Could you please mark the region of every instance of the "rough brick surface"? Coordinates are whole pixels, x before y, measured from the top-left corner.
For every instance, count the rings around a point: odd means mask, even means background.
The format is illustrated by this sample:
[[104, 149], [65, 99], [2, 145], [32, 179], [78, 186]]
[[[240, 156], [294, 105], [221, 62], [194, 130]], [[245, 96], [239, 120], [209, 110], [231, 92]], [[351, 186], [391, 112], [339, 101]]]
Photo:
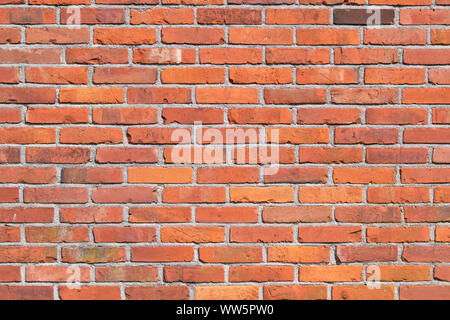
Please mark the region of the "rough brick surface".
[[[450, 1], [444, 0], [12, 0], [2, 0], [0, 10], [0, 299], [450, 299]], [[261, 153], [260, 147], [267, 142], [280, 149]], [[278, 151], [279, 169], [268, 166]], [[377, 289], [369, 287], [372, 281], [379, 281]]]

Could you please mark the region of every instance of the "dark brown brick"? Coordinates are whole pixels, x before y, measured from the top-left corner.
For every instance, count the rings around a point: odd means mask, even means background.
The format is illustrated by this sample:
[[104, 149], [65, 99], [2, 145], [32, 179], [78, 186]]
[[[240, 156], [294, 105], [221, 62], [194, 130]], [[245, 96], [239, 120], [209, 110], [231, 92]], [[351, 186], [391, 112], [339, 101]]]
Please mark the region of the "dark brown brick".
[[[370, 25], [383, 24], [381, 25], [393, 24], [394, 22], [395, 13], [393, 9], [334, 9], [333, 16], [334, 24], [341, 25]], [[379, 22], [375, 20], [378, 14], [379, 14]], [[379, 10], [381, 11], [378, 13], [373, 10]]]

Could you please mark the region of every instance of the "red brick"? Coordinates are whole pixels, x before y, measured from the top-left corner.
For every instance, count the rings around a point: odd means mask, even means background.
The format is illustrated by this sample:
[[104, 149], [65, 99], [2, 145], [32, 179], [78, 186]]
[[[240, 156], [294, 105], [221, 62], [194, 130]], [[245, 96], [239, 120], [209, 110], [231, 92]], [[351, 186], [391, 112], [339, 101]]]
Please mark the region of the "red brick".
[[194, 84], [204, 84], [225, 83], [225, 69], [219, 68], [208, 68], [186, 67], [175, 67], [171, 68], [167, 68], [161, 71], [161, 83], [171, 83]]
[[402, 300], [448, 300], [450, 297], [450, 286], [445, 286], [431, 285], [429, 286], [417, 285], [415, 286], [400, 286], [399, 293], [399, 298]]
[[444, 147], [440, 148], [435, 148], [433, 151], [433, 162], [436, 163], [450, 163], [450, 148], [447, 148]]
[[380, 271], [380, 281], [386, 281], [390, 282], [395, 281], [395, 282], [400, 281], [430, 281], [430, 267], [423, 265], [381, 265], [376, 267], [378, 267]]
[[26, 241], [30, 243], [59, 243], [82, 242], [88, 242], [89, 240], [88, 227], [26, 227], [25, 230]]
[[314, 226], [307, 226], [303, 227], [298, 227], [298, 238], [299, 242], [328, 243], [353, 242], [360, 242], [362, 239], [362, 231], [361, 227], [355, 226], [350, 226], [346, 227], [342, 226], [328, 226], [324, 227]]
[[370, 108], [366, 109], [365, 118], [367, 124], [377, 124], [396, 125], [419, 124], [427, 124], [427, 110], [422, 108]]
[[394, 184], [396, 175], [395, 168], [369, 167], [356, 168], [346, 167], [337, 167], [333, 169], [333, 179], [335, 183], [352, 183], [375, 184]]
[[65, 208], [60, 208], [60, 221], [67, 223], [119, 223], [123, 221], [123, 209], [119, 207], [69, 207]]
[[216, 88], [208, 87], [197, 87], [195, 92], [196, 96], [197, 103], [204, 104], [246, 104], [253, 103], [257, 104], [259, 101], [258, 92], [258, 88], [249, 88], [227, 87]]
[[382, 286], [379, 288], [370, 288], [364, 285], [343, 285], [339, 286], [333, 286], [332, 291], [332, 299], [335, 300], [394, 300], [395, 290], [393, 286]]
[[358, 70], [353, 68], [307, 68], [296, 68], [296, 83], [299, 84], [353, 84], [358, 83]]
[[125, 294], [127, 300], [189, 300], [189, 288], [186, 286], [146, 286], [144, 287], [126, 287]]
[[195, 49], [173, 48], [134, 48], [133, 51], [133, 62], [140, 64], [179, 64], [194, 63], [196, 60], [195, 53]]
[[34, 188], [24, 188], [24, 202], [27, 203], [86, 203], [88, 200], [88, 189], [79, 187], [49, 187], [41, 188], [38, 187]]
[[429, 189], [425, 187], [398, 187], [369, 187], [367, 193], [367, 201], [370, 203], [414, 203], [429, 202]]
[[16, 104], [37, 103], [55, 103], [56, 92], [54, 88], [50, 88], [24, 87], [0, 87], [0, 103], [12, 103]]
[[403, 91], [402, 103], [407, 104], [446, 104], [450, 102], [450, 88], [405, 88]]
[[404, 49], [403, 60], [404, 64], [409, 64], [418, 65], [416, 64], [425, 65], [447, 65], [450, 60], [450, 50], [446, 49], [425, 49], [419, 48], [421, 49]]
[[207, 168], [198, 168], [197, 175], [198, 183], [202, 183], [206, 184], [211, 183], [255, 183], [259, 182], [259, 169], [255, 167], [242, 167], [244, 168], [236, 167], [211, 167]]
[[126, 256], [125, 248], [117, 247], [103, 247], [81, 246], [75, 247], [64, 247], [61, 252], [62, 258], [62, 262], [73, 263], [87, 263], [91, 264], [98, 263], [125, 262]]
[[21, 152], [19, 148], [15, 147], [1, 147], [0, 150], [0, 163], [20, 163], [20, 156]]
[[68, 108], [60, 107], [56, 108], [38, 107], [29, 107], [26, 112], [26, 123], [43, 124], [49, 124], [72, 123], [85, 123], [89, 122], [89, 108]]
[[441, 127], [436, 127], [432, 128], [409, 128], [404, 131], [404, 143], [449, 143], [450, 139], [450, 128]]
[[88, 127], [66, 127], [60, 129], [60, 142], [70, 144], [118, 144], [123, 142], [123, 136], [121, 128], [110, 128]]
[[367, 235], [367, 242], [372, 243], [390, 243], [413, 242], [426, 242], [430, 240], [430, 231], [428, 227], [416, 226], [406, 226], [404, 227], [370, 227], [366, 229]]
[[161, 232], [161, 242], [178, 243], [201, 243], [220, 242], [224, 242], [225, 234], [225, 229], [222, 227], [196, 226], [179, 226], [175, 227], [162, 227], [160, 232]]
[[62, 52], [62, 48], [39, 48], [17, 47], [13, 47], [11, 48], [0, 48], [0, 56], [2, 63], [19, 63], [38, 64], [61, 63]]
[[128, 50], [125, 48], [110, 48], [100, 47], [96, 48], [86, 47], [66, 47], [66, 53], [65, 58], [67, 63], [72, 64], [87, 64], [91, 65], [100, 64], [98, 65], [107, 64], [119, 64], [128, 63]]
[[151, 246], [147, 247], [133, 247], [131, 250], [131, 261], [140, 262], [188, 262], [193, 260], [194, 256], [194, 248], [190, 246]]
[[361, 207], [339, 207], [335, 208], [335, 217], [336, 221], [341, 222], [366, 223], [400, 223], [402, 220], [402, 216], [401, 211], [399, 207], [372, 207], [374, 206]]
[[266, 24], [276, 24], [287, 25], [291, 24], [295, 25], [304, 24], [329, 24], [330, 21], [329, 16], [330, 18], [329, 9], [274, 9], [266, 9]]
[[304, 282], [358, 282], [362, 281], [362, 274], [363, 270], [362, 266], [353, 265], [349, 266], [343, 265], [337, 265], [335, 266], [331, 265], [329, 266], [301, 266], [299, 269], [299, 281]]
[[353, 203], [362, 202], [362, 196], [363, 191], [361, 187], [299, 187], [299, 201], [302, 203]]
[[157, 193], [155, 188], [147, 187], [100, 187], [92, 190], [92, 198], [93, 202], [98, 203], [149, 203], [157, 201]]
[[336, 254], [336, 258], [340, 263], [355, 262], [376, 262], [397, 261], [398, 257], [398, 248], [395, 246], [373, 246], [375, 245], [369, 246], [365, 245], [363, 246], [341, 246], [337, 247]]
[[298, 45], [360, 45], [360, 39], [359, 30], [355, 29], [320, 29], [310, 28], [306, 29], [302, 28], [296, 29], [296, 37]]
[[320, 285], [264, 285], [264, 299], [267, 300], [325, 300], [327, 297], [327, 293], [326, 286]]
[[139, 67], [140, 68], [132, 67], [100, 67], [102, 68], [95, 67], [93, 75], [93, 83], [98, 84], [129, 84], [127, 83], [133, 84], [140, 83], [138, 84], [155, 83], [157, 78], [157, 71], [155, 68]]
[[3, 300], [53, 300], [54, 297], [53, 288], [52, 286], [30, 286], [16, 285], [12, 286], [2, 285], [0, 288], [0, 299]]
[[59, 297], [63, 300], [121, 300], [120, 286], [80, 286], [80, 289], [61, 286], [59, 289]]
[[158, 152], [156, 148], [144, 148], [122, 147], [117, 147], [113, 148], [97, 148], [96, 157], [96, 162], [99, 163], [152, 163], [157, 162], [158, 158]]
[[195, 286], [195, 300], [238, 300], [240, 301], [245, 300], [259, 300], [259, 286], [243, 285], [241, 286]]
[[20, 71], [18, 68], [6, 67], [2, 67], [0, 70], [1, 74], [0, 75], [0, 83], [19, 83], [20, 81]]
[[271, 282], [290, 281], [294, 280], [294, 266], [232, 266], [229, 270], [229, 278], [230, 282]]
[[407, 148], [403, 147], [391, 148], [366, 148], [366, 161], [369, 163], [426, 163], [428, 158], [428, 150], [425, 148]]
[[362, 162], [362, 158], [363, 156], [361, 148], [345, 147], [299, 147], [299, 163], [353, 163]]
[[348, 127], [344, 128], [336, 128], [335, 133], [335, 144], [393, 144], [398, 142], [398, 129], [394, 128], [355, 128]]
[[21, 276], [20, 267], [18, 266], [0, 266], [0, 281], [3, 282], [18, 282], [21, 280]]
[[22, 24], [26, 25], [39, 24], [54, 24], [56, 20], [56, 9], [52, 8], [23, 7], [15, 7], [11, 8], [2, 8], [0, 11], [0, 24]]
[[394, 28], [388, 29], [364, 29], [364, 44], [379, 45], [426, 45], [427, 39], [426, 30], [422, 29], [403, 29], [402, 32], [398, 32], [398, 29]]
[[423, 84], [425, 81], [425, 69], [421, 68], [366, 68], [365, 73], [364, 82], [367, 84]]
[[128, 282], [154, 282], [158, 281], [158, 270], [156, 267], [144, 266], [109, 266], [105, 267], [95, 267], [95, 278], [97, 282], [117, 282], [121, 281]]
[[262, 10], [234, 8], [199, 8], [197, 11], [197, 22], [200, 24], [228, 24], [226, 25], [236, 24], [240, 25], [247, 24], [261, 24], [262, 20]]
[[[450, 43], [450, 33], [448, 29], [431, 29], [431, 34], [430, 32], [431, 39], [431, 43], [434, 44], [439, 44], [443, 45], [448, 44]], [[447, 0], [441, 0], [444, 1], [449, 1]]]
[[[120, 24], [125, 23], [125, 8], [80, 8], [80, 24], [88, 24], [92, 25], [99, 24]], [[71, 15], [74, 13], [68, 8], [62, 8], [60, 15], [61, 24], [72, 24]], [[89, 4], [89, 2], [85, 0], [78, 0], [79, 2], [83, 2], [83, 4]], [[73, 0], [69, 0], [71, 5], [75, 4]]]
[[450, 112], [448, 109], [440, 108], [433, 108], [432, 111], [432, 117], [433, 123], [440, 124], [450, 124]]
[[77, 29], [61, 27], [46, 27], [44, 28], [27, 28], [25, 32], [26, 43], [29, 44], [78, 44], [89, 43], [89, 28], [81, 28]]
[[[320, 127], [311, 128], [303, 127], [282, 127], [280, 128], [271, 128], [267, 130], [267, 141], [270, 142], [272, 141], [278, 143], [307, 144], [329, 143], [329, 129]], [[276, 133], [279, 137], [279, 141], [276, 141]]]
[[412, 206], [408, 206], [404, 208], [405, 221], [409, 223], [420, 222], [450, 222], [450, 208], [446, 207], [430, 207]]
[[156, 229], [153, 227], [130, 227], [97, 227], [93, 228], [94, 239], [96, 243], [103, 242], [120, 242], [132, 243], [139, 242], [155, 242], [156, 238]]
[[13, 127], [4, 127], [0, 129], [0, 143], [5, 144], [44, 144], [55, 143], [55, 129], [53, 128]]
[[224, 268], [220, 266], [164, 266], [164, 280], [167, 282], [202, 283], [201, 282], [213, 283], [220, 282], [224, 282], [225, 277]]
[[350, 64], [354, 65], [363, 64], [388, 64], [397, 63], [399, 58], [399, 54], [398, 49], [394, 48], [335, 48], [335, 64]]
[[90, 158], [90, 151], [88, 148], [70, 147], [28, 147], [26, 151], [26, 161], [29, 163], [49, 163], [68, 164], [72, 163], [76, 164], [87, 163]]
[[25, 167], [0, 167], [0, 183], [14, 183], [37, 184], [51, 184], [56, 182], [56, 172], [55, 168], [41, 168]]
[[230, 242], [246, 242], [250, 243], [263, 242], [291, 242], [293, 239], [293, 231], [291, 227], [231, 227], [230, 232]]
[[292, 83], [292, 73], [291, 69], [287, 68], [276, 68], [254, 67], [242, 67], [238, 68], [234, 67], [229, 69], [229, 78], [231, 83], [236, 84], [285, 84]]
[[266, 28], [262, 29], [256, 28], [229, 28], [229, 44], [241, 44], [262, 45], [277, 44], [282, 45], [293, 44], [293, 33], [291, 29], [283, 28]]
[[60, 94], [59, 99], [60, 103], [85, 104], [83, 103], [92, 104], [112, 104], [123, 103], [124, 96], [124, 92], [123, 88], [90, 87], [80, 88], [60, 88]]
[[450, 266], [446, 266], [444, 265], [442, 266], [436, 266], [434, 269], [434, 279], [438, 280], [450, 282]]
[[196, 222], [217, 223], [256, 223], [258, 220], [258, 212], [256, 207], [212, 207], [197, 207], [196, 210]]
[[271, 262], [298, 263], [318, 263], [329, 262], [330, 256], [330, 249], [325, 246], [269, 246], [267, 251], [268, 261]]
[[0, 241], [3, 242], [20, 242], [21, 240], [20, 230], [18, 227], [0, 226], [0, 232], [1, 230], [0, 237]]
[[267, 104], [319, 104], [324, 103], [327, 101], [325, 89], [306, 89], [288, 88], [284, 89], [272, 88], [265, 88], [264, 91], [264, 99]]
[[149, 28], [94, 28], [94, 33], [93, 35], [95, 44], [112, 45], [120, 45], [153, 44], [156, 42], [156, 30]]
[[54, 215], [54, 208], [26, 207], [6, 207], [0, 209], [0, 222], [5, 223], [49, 223], [53, 221]]
[[398, 93], [396, 88], [331, 88], [332, 103], [343, 104], [388, 104], [397, 103], [398, 97]]
[[448, 13], [448, 9], [401, 9], [400, 12], [400, 25], [435, 25], [450, 24], [450, 19]]
[[9, 43], [20, 43], [21, 39], [21, 33], [19, 28], [0, 28], [0, 43], [4, 44]]
[[449, 203], [450, 201], [450, 187], [436, 187], [434, 190], [434, 202], [439, 203]]
[[205, 64], [257, 64], [262, 62], [262, 50], [258, 48], [200, 48], [199, 53], [200, 63]]
[[165, 187], [162, 194], [163, 202], [172, 203], [221, 203], [226, 201], [225, 187]]
[[401, 179], [402, 183], [408, 184], [409, 183], [413, 184], [418, 183], [446, 183], [450, 182], [450, 168], [417, 168], [410, 167], [406, 168], [401, 168]]
[[162, 116], [165, 124], [175, 123], [184, 124], [193, 124], [197, 121], [199, 121], [203, 124], [220, 124], [224, 122], [223, 110], [214, 108], [185, 108], [164, 108], [162, 112]]
[[55, 262], [57, 258], [57, 248], [49, 246], [0, 246], [0, 262], [5, 263], [34, 263]]
[[296, 65], [309, 64], [325, 64], [330, 62], [330, 50], [326, 48], [266, 48], [266, 64], [292, 64]]
[[404, 261], [409, 262], [450, 262], [450, 246], [428, 245], [422, 245], [420, 246], [406, 246], [403, 251], [402, 258]]
[[191, 96], [190, 89], [177, 87], [175, 88], [157, 88], [153, 87], [151, 88], [129, 88], [127, 93], [128, 95], [128, 102], [134, 104], [153, 104], [166, 103], [191, 103]]
[[269, 203], [273, 203], [294, 202], [294, 189], [291, 187], [230, 187], [230, 202], [240, 202]]
[[[154, 127], [152, 128], [129, 128], [127, 132], [128, 141], [132, 144], [176, 144], [180, 142], [185, 136], [181, 136], [177, 135], [177, 129], [173, 128], [163, 127], [158, 128]], [[190, 130], [188, 128], [189, 136], [186, 137], [187, 141], [182, 141], [186, 143], [190, 142]]]
[[140, 11], [132, 9], [130, 12], [131, 25], [140, 24], [162, 25], [169, 24], [194, 24], [194, 13], [193, 9], [157, 8]]
[[188, 207], [144, 207], [140, 208], [129, 208], [129, 221], [133, 223], [156, 223], [187, 222], [191, 222], [191, 209]]
[[186, 28], [172, 27], [174, 28], [163, 28], [161, 32], [161, 39], [162, 43], [169, 44], [183, 44], [202, 45], [221, 44], [225, 43], [225, 37], [224, 30], [219, 28], [206, 28], [202, 27]]
[[247, 263], [262, 262], [262, 248], [260, 247], [227, 246], [215, 246], [213, 247], [210, 246], [206, 247], [199, 247], [199, 258], [201, 262], [208, 263]]
[[19, 188], [15, 187], [1, 187], [0, 190], [1, 191], [0, 196], [0, 203], [17, 202], [19, 202]]
[[264, 207], [263, 210], [262, 218], [264, 222], [273, 223], [288, 223], [311, 222], [329, 222], [331, 219], [331, 207], [319, 206], [316, 207], [312, 206], [304, 206], [298, 207], [273, 206], [269, 207]]

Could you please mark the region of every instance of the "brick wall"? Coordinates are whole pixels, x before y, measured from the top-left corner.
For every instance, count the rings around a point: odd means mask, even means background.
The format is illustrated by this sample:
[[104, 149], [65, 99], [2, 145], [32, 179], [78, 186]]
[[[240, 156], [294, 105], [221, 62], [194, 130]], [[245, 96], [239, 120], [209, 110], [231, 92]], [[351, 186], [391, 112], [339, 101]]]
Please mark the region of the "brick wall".
[[[0, 299], [402, 299], [435, 298], [450, 299], [450, 108], [450, 28], [449, 0], [179, 0], [0, 0]], [[259, 152], [266, 145], [278, 147], [276, 164]], [[241, 142], [213, 140], [229, 131], [236, 133]]]

